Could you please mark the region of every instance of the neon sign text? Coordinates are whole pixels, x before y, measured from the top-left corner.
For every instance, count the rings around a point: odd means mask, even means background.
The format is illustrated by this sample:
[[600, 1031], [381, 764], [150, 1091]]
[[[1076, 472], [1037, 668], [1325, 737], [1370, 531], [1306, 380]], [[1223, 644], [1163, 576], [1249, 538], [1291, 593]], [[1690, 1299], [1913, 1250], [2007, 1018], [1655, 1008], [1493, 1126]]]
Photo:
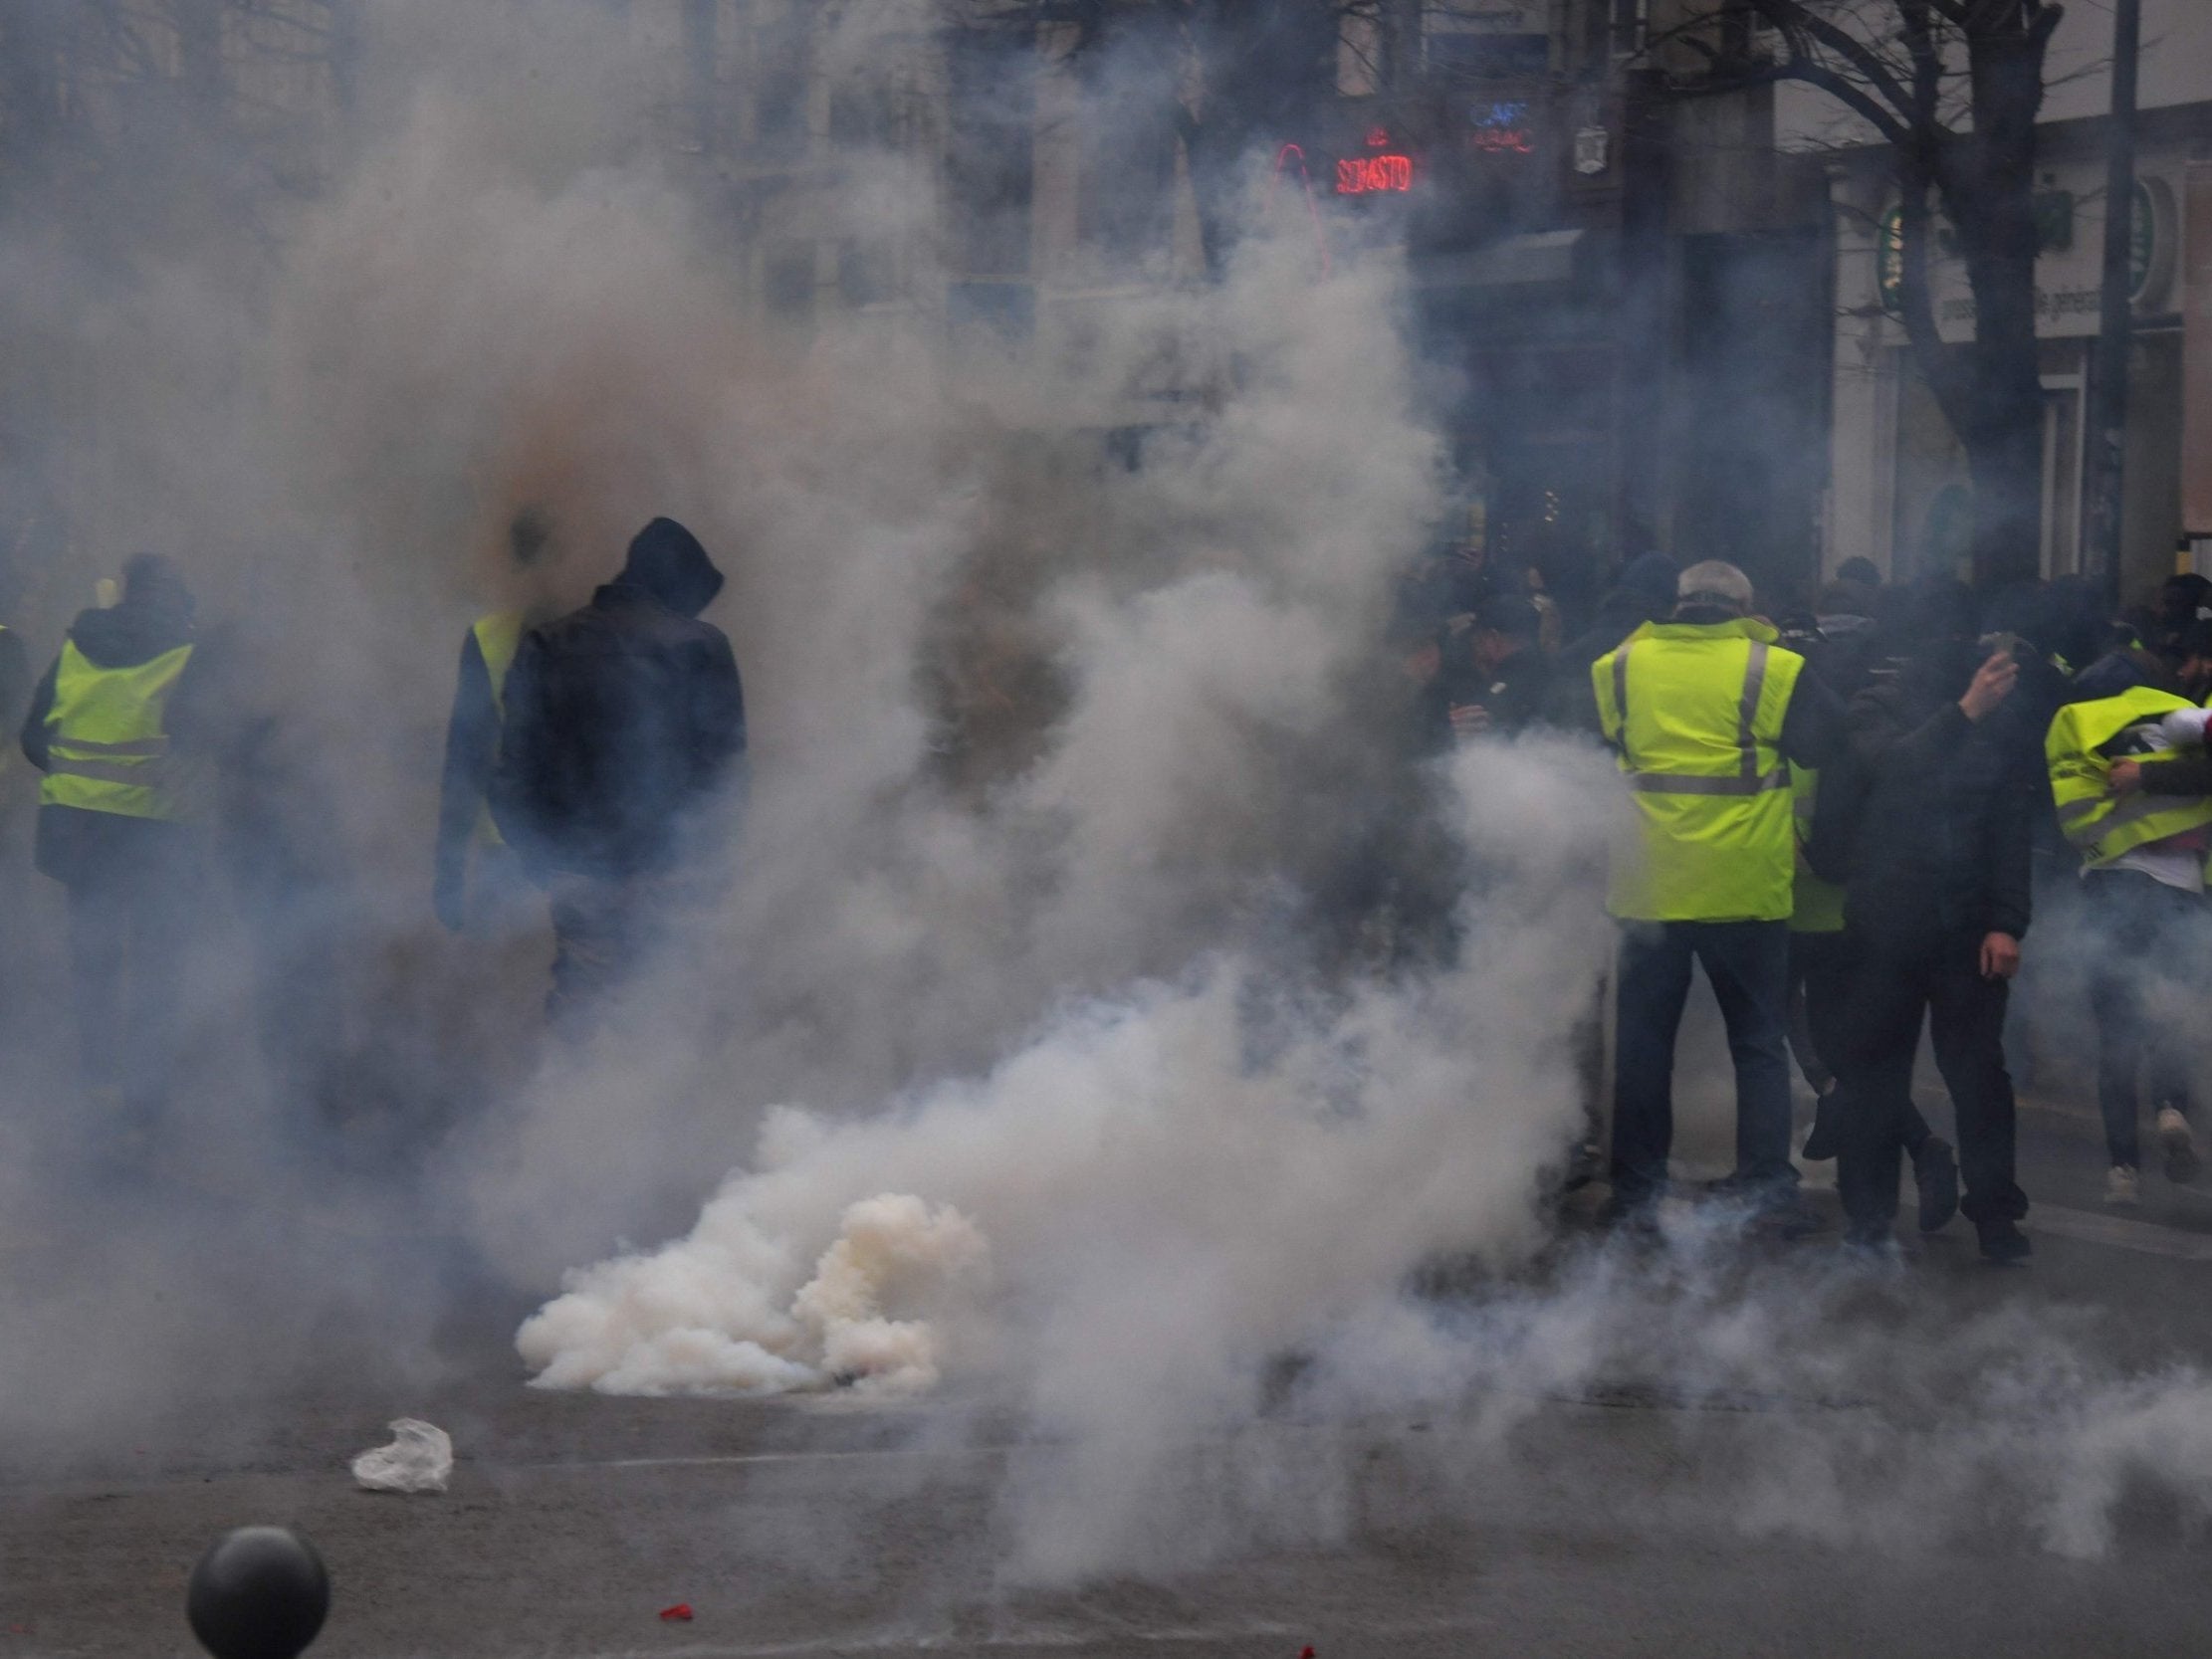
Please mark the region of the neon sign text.
[[1413, 182], [1413, 160], [1405, 154], [1383, 154], [1345, 158], [1337, 161], [1335, 190], [1338, 195], [1359, 195], [1411, 191]]
[[1470, 106], [1468, 116], [1472, 129], [1468, 137], [1469, 146], [1480, 152], [1498, 154], [1530, 154], [1534, 148], [1533, 134], [1528, 123], [1529, 105], [1524, 102], [1500, 102]]

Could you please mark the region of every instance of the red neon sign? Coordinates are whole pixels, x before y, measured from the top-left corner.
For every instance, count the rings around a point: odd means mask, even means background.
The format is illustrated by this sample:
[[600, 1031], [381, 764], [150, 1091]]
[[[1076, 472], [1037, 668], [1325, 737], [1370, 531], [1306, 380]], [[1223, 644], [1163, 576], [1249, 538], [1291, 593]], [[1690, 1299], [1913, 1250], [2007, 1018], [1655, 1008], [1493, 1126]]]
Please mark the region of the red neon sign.
[[1337, 162], [1335, 190], [1338, 195], [1359, 195], [1394, 192], [1403, 193], [1412, 189], [1414, 171], [1412, 158], [1402, 153], [1343, 158]]
[[1470, 142], [1476, 150], [1487, 153], [1531, 154], [1534, 147], [1531, 135], [1526, 130], [1515, 128], [1485, 128], [1478, 129], [1471, 134]]

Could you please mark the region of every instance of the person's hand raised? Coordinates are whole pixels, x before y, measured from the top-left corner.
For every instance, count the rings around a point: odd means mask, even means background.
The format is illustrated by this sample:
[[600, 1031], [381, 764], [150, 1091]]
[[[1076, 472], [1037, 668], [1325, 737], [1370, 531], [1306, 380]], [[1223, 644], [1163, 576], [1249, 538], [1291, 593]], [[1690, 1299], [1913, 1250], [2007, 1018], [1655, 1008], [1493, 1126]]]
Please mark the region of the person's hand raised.
[[1968, 689], [1959, 701], [1959, 707], [1969, 721], [1978, 723], [1996, 710], [2011, 694], [2018, 682], [2019, 670], [2017, 661], [2008, 650], [1993, 655], [1981, 665]]

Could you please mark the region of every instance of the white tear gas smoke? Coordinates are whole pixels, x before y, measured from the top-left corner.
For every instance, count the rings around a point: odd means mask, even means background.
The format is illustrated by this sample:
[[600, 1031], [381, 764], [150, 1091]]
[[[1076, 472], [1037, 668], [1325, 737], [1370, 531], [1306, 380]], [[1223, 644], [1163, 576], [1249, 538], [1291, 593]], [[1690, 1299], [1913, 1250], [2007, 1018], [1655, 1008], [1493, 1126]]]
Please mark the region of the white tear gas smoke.
[[[9, 247], [22, 337], [69, 358], [111, 483], [40, 604], [58, 626], [72, 587], [140, 539], [180, 548], [214, 611], [239, 615], [281, 764], [263, 806], [306, 817], [314, 872], [255, 856], [248, 922], [310, 916], [334, 948], [345, 1078], [386, 1077], [396, 1101], [447, 1090], [471, 1054], [515, 1086], [440, 1146], [432, 1176], [488, 1259], [534, 1290], [587, 1261], [521, 1336], [543, 1383], [622, 1392], [822, 1389], [1014, 1401], [1045, 1453], [1002, 1496], [1013, 1571], [1060, 1578], [1346, 1531], [1357, 1474], [1313, 1452], [1232, 1451], [1224, 1490], [1193, 1494], [1270, 1401], [1337, 1420], [1474, 1394], [1473, 1450], [1505, 1446], [1521, 1405], [1630, 1371], [1699, 1397], [1832, 1396], [1871, 1371], [1948, 1382], [2013, 1344], [2036, 1354], [1972, 1400], [2011, 1420], [1911, 1439], [1930, 1514], [1969, 1511], [1989, 1482], [2026, 1484], [2058, 1549], [2101, 1548], [2116, 1492], [2158, 1447], [2165, 1480], [2192, 1502], [2208, 1488], [2198, 1379], [2091, 1364], [2071, 1333], [2000, 1318], [1953, 1342], [1866, 1325], [1848, 1287], [1733, 1275], [1691, 1251], [1648, 1274], [1603, 1255], [1459, 1309], [1407, 1296], [1408, 1276], [1441, 1255], [1508, 1275], [1544, 1246], [1538, 1182], [1580, 1128], [1573, 1038], [1609, 937], [1592, 869], [1618, 803], [1603, 759], [1577, 744], [1480, 745], [1436, 775], [1402, 764], [1403, 690], [1379, 646], [1395, 576], [1437, 513], [1441, 455], [1394, 257], [1347, 250], [1323, 276], [1300, 202], [1281, 236], [1260, 213], [1220, 282], [1108, 286], [1047, 305], [1029, 357], [944, 348], [892, 306], [788, 337], [734, 297], [722, 225], [615, 115], [652, 77], [609, 7], [378, 7], [347, 151], [329, 189], [288, 215], [252, 280], [188, 237], [149, 255], [134, 285], [91, 285], [43, 244]], [[638, 993], [604, 1052], [528, 1077], [492, 991], [529, 992], [492, 945], [431, 939], [423, 894], [439, 723], [462, 627], [489, 601], [557, 605], [612, 566], [623, 534], [661, 511], [688, 520], [732, 573], [720, 608], [747, 672], [757, 774], [731, 891]], [[9, 1305], [11, 1332], [64, 1327], [63, 1309], [106, 1308], [105, 1341], [2, 1344], [9, 1424], [90, 1359], [223, 1348], [237, 1260], [200, 1287], [161, 1224], [118, 1233], [100, 1266]], [[1896, 1509], [1853, 1471], [1895, 1466], [1896, 1425], [1847, 1411], [1809, 1419], [1783, 1469], [1825, 1505], [1745, 1505], [1748, 1522], [1891, 1536]], [[248, 991], [233, 967], [207, 979], [197, 1158], [233, 1179], [275, 1178], [235, 1013]], [[853, 162], [817, 233], [901, 243], [913, 294], [932, 289], [928, 178], [892, 155]], [[1419, 885], [1462, 888], [1455, 966], [1390, 962], [1383, 919], [1419, 916]], [[548, 510], [560, 556], [518, 594], [496, 551], [521, 507]], [[336, 1304], [377, 1265], [336, 1247], [269, 1259]], [[887, 39], [886, 10], [856, 5], [830, 63]], [[192, 1344], [139, 1316], [165, 1297]], [[311, 1367], [299, 1344], [256, 1364]]]

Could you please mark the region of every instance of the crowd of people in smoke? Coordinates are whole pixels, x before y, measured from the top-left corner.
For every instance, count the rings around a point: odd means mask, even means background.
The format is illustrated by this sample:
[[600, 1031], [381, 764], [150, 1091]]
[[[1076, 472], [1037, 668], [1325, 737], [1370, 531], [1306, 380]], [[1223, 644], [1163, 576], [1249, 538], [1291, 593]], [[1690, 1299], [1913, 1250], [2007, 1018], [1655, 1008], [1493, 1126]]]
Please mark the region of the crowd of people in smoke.
[[[0, 628], [0, 710], [21, 710], [21, 749], [41, 776], [33, 862], [65, 891], [76, 1046], [96, 1143], [136, 1173], [155, 1161], [178, 1092], [180, 1010], [211, 910], [201, 903], [211, 862], [228, 878], [245, 918], [255, 1032], [295, 1130], [331, 1108], [332, 1071], [344, 1066], [336, 955], [352, 934], [329, 898], [338, 884], [303, 864], [330, 840], [288, 825], [307, 785], [287, 747], [298, 726], [254, 694], [236, 634], [199, 625], [194, 594], [171, 559], [142, 552], [72, 622], [52, 663], [33, 685], [20, 635]], [[555, 951], [547, 1023], [571, 1043], [587, 1036], [676, 910], [701, 903], [713, 864], [681, 846], [704, 805], [742, 793], [747, 735], [742, 684], [729, 638], [699, 617], [725, 580], [695, 536], [675, 520], [657, 518], [636, 534], [621, 570], [570, 615], [490, 614], [466, 633], [447, 736], [429, 907], [450, 930], [487, 935], [549, 911]], [[526, 511], [509, 532], [514, 563], [529, 566], [547, 539], [543, 519]]]
[[[1901, 1167], [1908, 1162], [1923, 1232], [1964, 1211], [1987, 1258], [2014, 1262], [2031, 1254], [2016, 1167], [2016, 1099], [2006, 1044], [2025, 1050], [2033, 1024], [2013, 1003], [2033, 915], [2083, 957], [2112, 1206], [2140, 1203], [2144, 1093], [2165, 1179], [2190, 1182], [2198, 1171], [2185, 999], [2208, 923], [2204, 876], [2212, 839], [2212, 765], [2202, 702], [2212, 690], [2212, 580], [2174, 575], [2151, 607], [2116, 617], [2077, 578], [1983, 596], [1948, 577], [1886, 584], [1869, 560], [1850, 559], [1804, 604], [1765, 608], [1739, 569], [1648, 552], [1628, 562], [1583, 629], [1569, 637], [1536, 569], [1505, 576], [1464, 547], [1432, 557], [1409, 585], [1399, 618], [1419, 749], [1547, 730], [1595, 737], [1612, 751], [1633, 799], [1638, 834], [1616, 854], [1609, 899], [1622, 935], [1609, 986], [1613, 1027], [1610, 1147], [1586, 1147], [1586, 1167], [1611, 1174], [1610, 1221], [1654, 1230], [1668, 1182], [1675, 1039], [1696, 962], [1718, 1001], [1736, 1078], [1736, 1168], [1719, 1186], [1762, 1232], [1799, 1237], [1823, 1224], [1800, 1196], [1798, 1161], [1836, 1160], [1847, 1247], [1893, 1254]], [[1955, 1115], [1957, 1146], [1933, 1133], [1911, 1093], [1923, 1022]], [[1793, 1160], [1793, 1060], [1815, 1105]]]
[[[1608, 894], [1620, 947], [1587, 1018], [1594, 1131], [1577, 1169], [1611, 1179], [1607, 1217], [1636, 1236], [1657, 1236], [1670, 1172], [1676, 1036], [1697, 965], [1723, 1016], [1736, 1085], [1736, 1169], [1719, 1187], [1759, 1232], [1796, 1238], [1822, 1225], [1800, 1193], [1799, 1163], [1834, 1159], [1849, 1247], [1892, 1253], [1901, 1174], [1908, 1166], [1923, 1231], [1965, 1214], [1992, 1260], [2028, 1256], [2007, 1041], [2025, 1036], [2014, 995], [2034, 915], [2066, 917], [2063, 949], [2084, 953], [2112, 1205], [2140, 1202], [2142, 1085], [2165, 1180], [2195, 1177], [2189, 1028], [2173, 1011], [2206, 932], [2212, 772], [2202, 701], [2212, 690], [2212, 581], [2176, 575], [2151, 609], [2112, 619], [2087, 584], [2067, 580], [1981, 597], [1953, 579], [1886, 584], [1867, 560], [1849, 560], [1805, 604], [1765, 606], [1738, 568], [1643, 552], [1594, 605], [1561, 604], [1534, 571], [1512, 580], [1463, 546], [1427, 558], [1405, 584], [1392, 634], [1409, 681], [1404, 747], [1417, 760], [1548, 731], [1612, 752], [1637, 833], [1619, 839]], [[455, 933], [544, 900], [555, 945], [547, 1024], [569, 1039], [592, 1031], [674, 913], [703, 906], [714, 881], [696, 809], [742, 792], [747, 749], [744, 696], [730, 640], [702, 616], [724, 579], [688, 528], [658, 518], [635, 535], [619, 574], [568, 615], [487, 614], [464, 637], [446, 741], [429, 908]], [[69, 634], [35, 684], [21, 637], [0, 629], [0, 702], [22, 710], [21, 748], [42, 775], [35, 864], [67, 891], [76, 1032], [89, 1098], [118, 1126], [143, 1135], [169, 1089], [198, 823], [252, 821], [220, 798], [251, 787], [267, 725], [242, 716], [219, 634], [203, 643], [187, 582], [166, 558], [142, 553]], [[312, 922], [261, 971], [264, 1024], [315, 1047], [323, 972]], [[1353, 907], [1418, 931], [1418, 857], [1384, 837], [1381, 882]], [[1923, 1022], [1954, 1113], [1956, 1146], [1934, 1132], [1912, 1096]], [[282, 882], [284, 849], [226, 831], [238, 881]], [[526, 511], [509, 531], [518, 568], [539, 556], [548, 527]], [[1797, 1141], [1792, 1060], [1815, 1106]], [[1452, 908], [1430, 884], [1431, 919]]]

